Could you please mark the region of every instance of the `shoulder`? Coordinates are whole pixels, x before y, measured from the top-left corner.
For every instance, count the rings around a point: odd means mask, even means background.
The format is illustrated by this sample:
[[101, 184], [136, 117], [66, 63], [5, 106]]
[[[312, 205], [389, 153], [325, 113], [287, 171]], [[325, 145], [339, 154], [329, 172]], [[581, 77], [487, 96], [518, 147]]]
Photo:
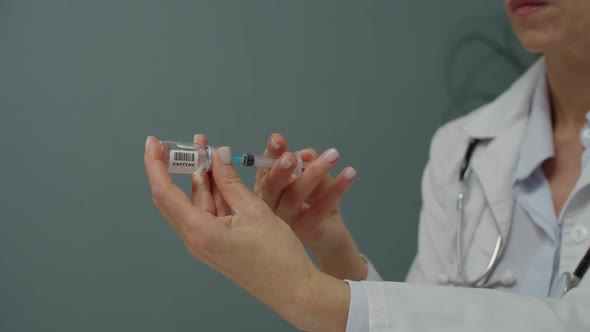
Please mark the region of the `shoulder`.
[[492, 139], [501, 135], [516, 124], [527, 120], [534, 89], [541, 75], [545, 75], [545, 66], [543, 58], [536, 63], [503, 93], [490, 103], [484, 105], [465, 115], [446, 123], [436, 131], [432, 139], [430, 149], [430, 161], [439, 165], [456, 163], [462, 159], [469, 141], [474, 138], [483, 139]]
[[452, 174], [458, 174], [459, 170], [459, 166], [463, 158], [468, 145], [470, 141], [473, 137], [464, 129], [469, 126], [475, 120], [486, 116], [490, 111], [493, 102], [473, 111], [468, 114], [448, 122], [437, 129], [432, 138], [430, 146], [428, 167], [432, 168], [433, 174], [437, 178], [448, 177]]
[[471, 136], [466, 129], [472, 122], [486, 116], [490, 112], [492, 103], [483, 106], [465, 115], [446, 123], [437, 129], [432, 138], [430, 150], [430, 158], [435, 157], [438, 155], [447, 155], [456, 150], [462, 150], [462, 147], [467, 145], [471, 137]]

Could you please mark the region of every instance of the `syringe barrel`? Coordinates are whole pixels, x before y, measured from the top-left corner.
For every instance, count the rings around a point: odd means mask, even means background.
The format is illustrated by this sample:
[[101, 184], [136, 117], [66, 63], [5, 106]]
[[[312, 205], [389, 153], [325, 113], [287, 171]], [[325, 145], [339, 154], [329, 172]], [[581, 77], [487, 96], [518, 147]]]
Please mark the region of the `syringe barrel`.
[[256, 167], [265, 168], [271, 168], [274, 164], [276, 161], [276, 159], [272, 158], [265, 157], [261, 156], [255, 156], [254, 159], [254, 161], [252, 166]]
[[[243, 158], [245, 162], [244, 166], [251, 167], [271, 168], [277, 160], [276, 159], [262, 156], [255, 156], [251, 154], [245, 154]], [[292, 174], [297, 177], [301, 175], [303, 169], [308, 166], [309, 162], [303, 162], [299, 152], [294, 152], [297, 159], [297, 165]]]

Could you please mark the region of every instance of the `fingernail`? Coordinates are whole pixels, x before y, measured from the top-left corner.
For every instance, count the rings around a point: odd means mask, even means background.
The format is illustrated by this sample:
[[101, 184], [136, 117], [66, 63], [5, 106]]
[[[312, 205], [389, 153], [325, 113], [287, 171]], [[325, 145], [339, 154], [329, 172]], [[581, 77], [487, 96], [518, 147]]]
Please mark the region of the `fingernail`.
[[283, 169], [287, 169], [291, 167], [293, 165], [292, 162], [289, 161], [286, 155], [281, 158], [280, 164]]
[[193, 143], [199, 143], [200, 134], [196, 134], [195, 136], [194, 134], [194, 138]]
[[279, 149], [280, 145], [271, 137], [270, 140], [270, 146], [275, 150]]
[[151, 136], [148, 136], [145, 143], [145, 150], [149, 149], [148, 148]]
[[336, 149], [330, 148], [325, 154], [324, 152], [323, 158], [329, 163], [331, 163], [338, 159], [339, 155], [338, 151]]
[[301, 158], [306, 161], [313, 159], [313, 153], [310, 151], [306, 149], [304, 150], [299, 151], [300, 153]]
[[344, 175], [343, 175], [346, 180], [351, 180], [355, 177], [357, 173], [355, 169], [351, 167], [349, 167], [344, 173]]
[[217, 152], [219, 156], [221, 162], [225, 165], [231, 165], [232, 158], [231, 157], [231, 151], [229, 147], [221, 147], [217, 149]]

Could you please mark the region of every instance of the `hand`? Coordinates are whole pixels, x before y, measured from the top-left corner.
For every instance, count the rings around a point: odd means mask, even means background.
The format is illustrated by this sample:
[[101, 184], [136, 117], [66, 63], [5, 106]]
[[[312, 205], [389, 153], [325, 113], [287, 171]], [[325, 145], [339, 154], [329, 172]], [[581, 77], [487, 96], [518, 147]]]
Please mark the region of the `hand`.
[[293, 153], [287, 152], [287, 141], [281, 134], [272, 134], [263, 155], [279, 159], [272, 168], [259, 170], [256, 177], [255, 192], [276, 214], [290, 226], [304, 245], [310, 247], [324, 271], [335, 277], [359, 280], [366, 278], [366, 266], [342, 218], [338, 202], [351, 185], [357, 173], [352, 167], [347, 167], [333, 180], [329, 173], [339, 161], [338, 151], [330, 148], [319, 157], [314, 149], [303, 150], [300, 155], [303, 161], [311, 162], [310, 166], [306, 168], [300, 178], [294, 179], [291, 175], [296, 166], [297, 161]]
[[[144, 159], [155, 205], [165, 218], [176, 231], [192, 256], [215, 269], [262, 301], [298, 328], [309, 330], [344, 330], [347, 319], [350, 291], [347, 284], [319, 272], [309, 258], [300, 242], [286, 224], [280, 219], [260, 200], [244, 186], [231, 163], [231, 153], [228, 147], [221, 147], [213, 157], [212, 175], [202, 174], [193, 178], [192, 201], [172, 182], [162, 158], [162, 147], [157, 139], [148, 137]], [[219, 199], [214, 198], [216, 191]], [[229, 214], [230, 208], [235, 214]]]
[[310, 166], [306, 168], [300, 178], [294, 179], [291, 175], [297, 164], [297, 160], [293, 153], [287, 152], [287, 143], [283, 136], [274, 133], [269, 140], [268, 145], [264, 153], [267, 157], [278, 158], [278, 162], [270, 169], [260, 169], [257, 174], [255, 192], [280, 218], [290, 225], [303, 244], [313, 249], [317, 249], [333, 247], [341, 240], [346, 231], [339, 209], [338, 202], [350, 186], [356, 174], [355, 170], [350, 167], [343, 170], [336, 180], [332, 179], [329, 172], [339, 161], [338, 151], [334, 149], [326, 150], [319, 159], [315, 150], [309, 149], [301, 151], [301, 157], [304, 162], [311, 162]]

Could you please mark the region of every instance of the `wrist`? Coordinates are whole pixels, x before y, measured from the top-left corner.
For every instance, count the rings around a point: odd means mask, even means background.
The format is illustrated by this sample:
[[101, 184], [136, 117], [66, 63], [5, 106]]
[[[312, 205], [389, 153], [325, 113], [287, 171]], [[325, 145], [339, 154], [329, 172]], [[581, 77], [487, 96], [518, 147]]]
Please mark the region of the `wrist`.
[[330, 247], [314, 248], [310, 248], [320, 267], [320, 270], [332, 276], [340, 279], [361, 280], [365, 280], [368, 272], [367, 267], [355, 242], [347, 229], [341, 238]]
[[316, 259], [328, 259], [344, 249], [344, 250], [348, 250], [354, 243], [348, 229], [344, 229], [341, 233], [336, 240], [334, 240], [327, 244], [323, 243], [319, 245], [313, 246], [309, 246]]
[[351, 295], [350, 286], [345, 282], [318, 271], [318, 273], [311, 277], [308, 286], [302, 293], [303, 295], [297, 309], [299, 319], [294, 325], [298, 328], [307, 331], [345, 331], [347, 322]]

